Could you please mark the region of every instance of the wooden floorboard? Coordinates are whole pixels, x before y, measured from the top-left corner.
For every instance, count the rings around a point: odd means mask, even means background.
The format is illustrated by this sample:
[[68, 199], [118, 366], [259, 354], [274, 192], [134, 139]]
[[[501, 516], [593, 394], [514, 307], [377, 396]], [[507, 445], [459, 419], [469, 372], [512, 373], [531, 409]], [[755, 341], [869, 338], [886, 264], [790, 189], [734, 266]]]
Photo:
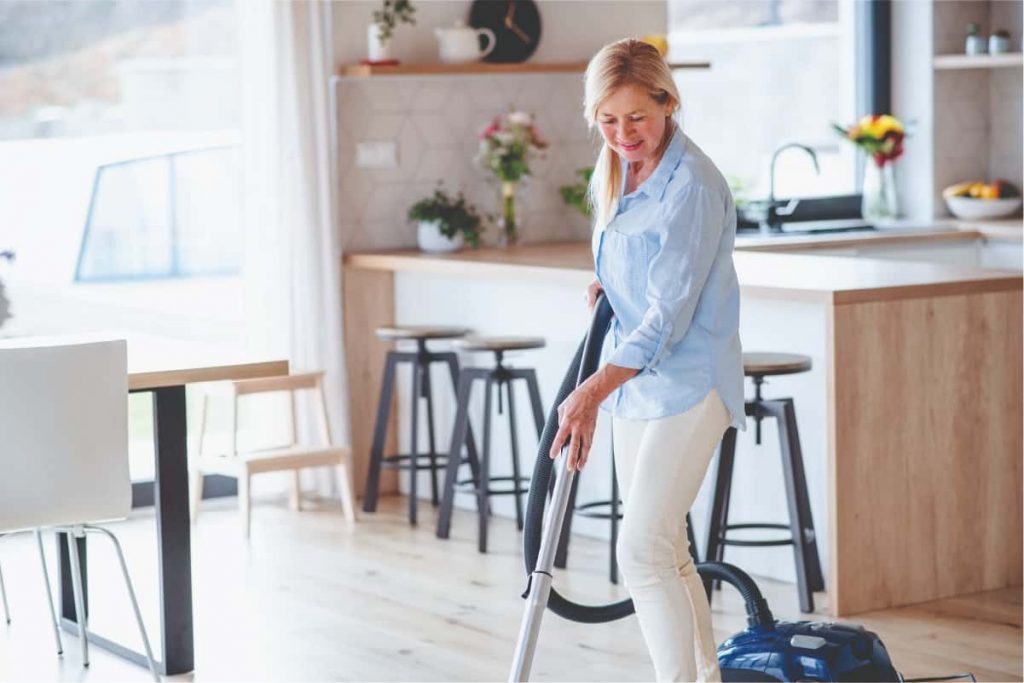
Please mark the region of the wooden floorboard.
[[[255, 500], [251, 544], [244, 544], [231, 499], [206, 504], [193, 536], [196, 649], [196, 673], [175, 680], [489, 681], [506, 679], [523, 606], [519, 596], [525, 585], [520, 548], [521, 538], [510, 520], [493, 519], [491, 553], [476, 552], [474, 516], [457, 511], [450, 541], [440, 541], [433, 536], [434, 512], [428, 504], [420, 505], [421, 526], [413, 530], [405, 521], [405, 499], [385, 498], [377, 515], [365, 516], [353, 531], [345, 528], [337, 502], [308, 503], [300, 514], [288, 511], [284, 499]], [[972, 671], [984, 681], [1022, 681], [1021, 589], [1015, 588], [861, 615], [855, 620], [880, 634], [898, 667], [908, 677]], [[65, 633], [65, 655], [56, 657], [46, 619], [45, 599], [32, 537], [24, 535], [0, 538], [0, 555], [14, 622], [0, 626], [0, 680], [145, 680], [145, 672], [93, 648], [91, 668], [83, 671], [76, 639]], [[581, 625], [546, 615], [532, 679], [539, 681], [651, 680], [653, 674], [635, 617], [604, 625]], [[102, 541], [91, 540], [92, 628], [137, 646], [138, 642], [112, 552]], [[624, 590], [607, 582], [607, 543], [578, 537], [573, 542], [569, 571], [557, 574], [555, 586], [577, 599], [598, 603], [623, 597]], [[111, 527], [122, 539], [151, 634], [156, 630], [155, 551], [152, 515], [144, 513]], [[746, 625], [740, 597], [727, 587], [715, 600], [713, 612], [715, 636], [721, 640]], [[800, 619], [794, 586], [762, 579], [759, 583], [779, 619]], [[46, 544], [53, 569], [52, 543]]]

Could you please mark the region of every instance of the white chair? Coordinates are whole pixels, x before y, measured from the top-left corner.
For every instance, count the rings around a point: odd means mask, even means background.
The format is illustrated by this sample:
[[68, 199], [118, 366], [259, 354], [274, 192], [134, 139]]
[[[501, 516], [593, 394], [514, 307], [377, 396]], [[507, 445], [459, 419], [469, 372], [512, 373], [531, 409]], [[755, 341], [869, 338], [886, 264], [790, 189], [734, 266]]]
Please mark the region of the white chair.
[[[0, 348], [0, 486], [0, 533], [34, 530], [45, 570], [45, 556], [42, 551], [41, 529], [68, 534], [75, 608], [83, 665], [88, 666], [87, 616], [85, 612], [77, 539], [88, 533], [100, 533], [113, 541], [145, 650], [147, 662], [155, 680], [160, 680], [121, 547], [115, 535], [94, 523], [126, 518], [132, 508], [128, 458], [127, 409], [128, 396], [126, 343], [122, 340], [80, 344]], [[47, 592], [59, 654], [63, 651], [48, 578]]]
[[[202, 496], [202, 476], [207, 473], [224, 474], [238, 479], [238, 502], [246, 539], [250, 536], [251, 516], [250, 485], [252, 476], [259, 473], [292, 470], [290, 503], [293, 510], [300, 509], [299, 469], [313, 467], [337, 467], [343, 514], [350, 525], [356, 521], [351, 482], [351, 457], [348, 449], [332, 445], [323, 386], [323, 372], [307, 372], [275, 377], [234, 381], [227, 385], [231, 414], [230, 442], [226, 452], [210, 455], [204, 453], [209, 397], [217, 392], [211, 388], [202, 395], [197, 453], [191, 464], [191, 503], [192, 521], [196, 521]], [[290, 443], [284, 447], [239, 451], [239, 403], [242, 396], [286, 391], [290, 409]], [[296, 393], [304, 390], [313, 392], [318, 422], [320, 446], [298, 445], [296, 422]]]

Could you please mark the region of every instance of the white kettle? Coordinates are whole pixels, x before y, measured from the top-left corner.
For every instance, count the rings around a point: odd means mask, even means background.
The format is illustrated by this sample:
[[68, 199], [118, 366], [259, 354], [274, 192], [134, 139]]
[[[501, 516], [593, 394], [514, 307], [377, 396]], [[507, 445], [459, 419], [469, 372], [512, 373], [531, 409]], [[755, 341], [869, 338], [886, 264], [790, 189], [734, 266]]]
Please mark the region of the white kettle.
[[[464, 25], [462, 21], [457, 20], [452, 27], [444, 28], [435, 28], [435, 35], [438, 41], [440, 58], [441, 62], [450, 64], [472, 62], [481, 59], [490, 53], [496, 46], [495, 34], [488, 28], [475, 29]], [[484, 49], [480, 49], [478, 37], [481, 34], [487, 37], [487, 44]]]

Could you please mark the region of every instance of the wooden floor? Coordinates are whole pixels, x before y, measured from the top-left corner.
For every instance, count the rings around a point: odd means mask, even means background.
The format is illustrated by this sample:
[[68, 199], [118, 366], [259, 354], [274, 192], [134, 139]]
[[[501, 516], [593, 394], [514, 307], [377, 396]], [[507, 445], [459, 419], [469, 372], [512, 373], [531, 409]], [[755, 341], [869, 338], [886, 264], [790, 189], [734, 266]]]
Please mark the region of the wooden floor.
[[[519, 536], [510, 520], [493, 519], [491, 553], [476, 553], [473, 515], [458, 511], [449, 542], [433, 537], [433, 509], [421, 505], [421, 527], [412, 530], [404, 520], [404, 498], [383, 500], [381, 513], [364, 517], [354, 531], [346, 530], [336, 504], [309, 504], [302, 513], [289, 513], [283, 501], [256, 501], [251, 544], [243, 544], [232, 501], [206, 504], [193, 538], [196, 647], [196, 672], [176, 680], [368, 680], [375, 681], [506, 680], [524, 603], [519, 596], [525, 586]], [[881, 635], [898, 668], [909, 677], [970, 671], [985, 681], [1022, 681], [1021, 589], [1012, 589], [863, 615], [856, 620]], [[24, 535], [0, 539], [0, 555], [14, 622], [0, 626], [0, 680], [145, 680], [147, 672], [93, 648], [91, 668], [82, 670], [77, 638], [64, 634], [65, 654], [57, 658], [46, 616], [45, 599], [32, 537]], [[545, 618], [532, 680], [617, 681], [649, 680], [654, 676], [634, 617], [603, 626], [569, 623], [549, 613]], [[100, 538], [89, 544], [93, 629], [136, 645], [138, 640], [112, 552]], [[556, 586], [576, 599], [603, 603], [624, 593], [607, 582], [607, 544], [583, 538], [574, 540], [569, 571], [556, 576]], [[152, 515], [144, 514], [112, 527], [121, 537], [152, 635], [156, 633], [155, 571]], [[715, 633], [719, 640], [745, 626], [740, 598], [727, 587], [713, 607]], [[760, 585], [779, 619], [799, 619], [794, 586], [761, 580]], [[46, 544], [53, 570], [53, 544]]]

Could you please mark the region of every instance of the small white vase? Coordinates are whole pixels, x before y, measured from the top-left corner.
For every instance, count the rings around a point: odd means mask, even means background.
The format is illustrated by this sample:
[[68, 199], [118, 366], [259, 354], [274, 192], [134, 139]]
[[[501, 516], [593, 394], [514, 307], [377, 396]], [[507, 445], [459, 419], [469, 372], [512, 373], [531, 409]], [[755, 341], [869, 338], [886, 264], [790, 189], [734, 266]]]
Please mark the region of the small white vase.
[[392, 59], [391, 52], [391, 39], [383, 40], [380, 37], [380, 26], [376, 23], [369, 23], [367, 31], [367, 38], [368, 60], [372, 62], [378, 62]]
[[418, 223], [417, 239], [419, 248], [424, 252], [437, 253], [445, 253], [457, 251], [462, 248], [464, 240], [462, 234], [458, 233], [452, 238], [445, 237], [441, 232], [438, 223], [434, 221]]

